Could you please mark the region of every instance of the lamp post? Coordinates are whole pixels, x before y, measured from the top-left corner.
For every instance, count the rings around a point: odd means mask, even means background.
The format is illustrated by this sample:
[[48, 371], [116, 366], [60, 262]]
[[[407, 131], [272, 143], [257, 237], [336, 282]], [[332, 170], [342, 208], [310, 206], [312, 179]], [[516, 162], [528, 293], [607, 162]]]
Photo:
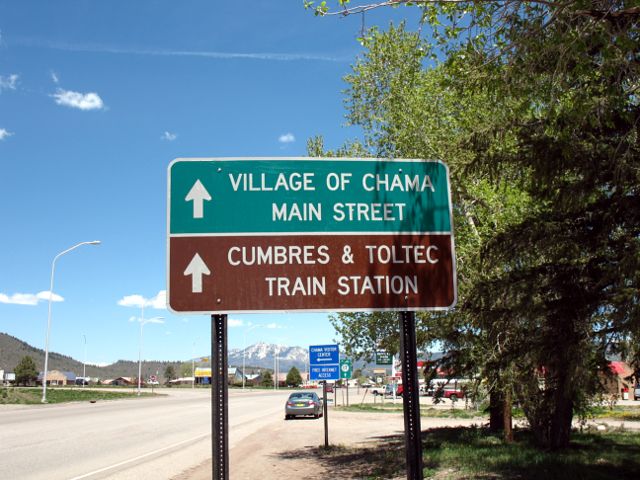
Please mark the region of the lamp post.
[[247, 348], [246, 341], [246, 333], [256, 328], [264, 326], [260, 324], [254, 324], [256, 325], [252, 325], [243, 331], [243, 366], [242, 375], [243, 373], [242, 388], [244, 391], [245, 387], [245, 381], [246, 377], [245, 368], [246, 346]]
[[144, 316], [144, 301], [141, 308], [142, 310], [142, 316], [139, 320], [140, 325], [139, 348], [139, 363], [138, 376], [137, 395], [140, 396], [141, 394], [141, 358], [142, 354], [143, 334], [143, 326], [147, 323], [162, 323], [163, 317], [154, 317], [145, 321]]
[[193, 344], [192, 345], [192, 389], [196, 388], [195, 387], [195, 345], [197, 340], [194, 340]]
[[52, 262], [48, 307], [48, 315], [46, 336], [45, 345], [45, 359], [43, 377], [43, 392], [41, 402], [43, 403], [47, 403], [46, 396], [47, 382], [48, 359], [50, 334], [51, 326], [51, 312], [54, 281], [55, 267], [56, 261], [63, 255], [83, 245], [98, 245], [102, 242], [96, 240], [96, 241], [81, 242], [61, 252], [55, 256]]
[[84, 344], [84, 349], [83, 368], [83, 373], [82, 388], [84, 388], [86, 380], [86, 335], [83, 334]]

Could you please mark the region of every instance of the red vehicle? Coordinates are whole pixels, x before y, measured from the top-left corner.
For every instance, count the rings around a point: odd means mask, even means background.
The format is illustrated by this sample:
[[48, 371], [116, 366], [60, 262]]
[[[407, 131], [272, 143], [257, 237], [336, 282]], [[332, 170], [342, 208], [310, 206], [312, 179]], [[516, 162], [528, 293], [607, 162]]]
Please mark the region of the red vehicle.
[[440, 389], [436, 392], [436, 396], [439, 396], [441, 394], [442, 398], [450, 399], [454, 401], [458, 399], [464, 398], [464, 391], [459, 389]]

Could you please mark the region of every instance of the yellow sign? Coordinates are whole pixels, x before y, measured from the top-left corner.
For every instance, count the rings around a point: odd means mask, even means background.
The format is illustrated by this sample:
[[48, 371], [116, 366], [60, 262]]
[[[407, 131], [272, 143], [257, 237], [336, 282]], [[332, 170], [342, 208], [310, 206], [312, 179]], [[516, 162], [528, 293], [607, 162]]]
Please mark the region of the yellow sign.
[[199, 368], [199, 367], [195, 369], [195, 377], [199, 378], [210, 377], [212, 376], [212, 372], [211, 368]]

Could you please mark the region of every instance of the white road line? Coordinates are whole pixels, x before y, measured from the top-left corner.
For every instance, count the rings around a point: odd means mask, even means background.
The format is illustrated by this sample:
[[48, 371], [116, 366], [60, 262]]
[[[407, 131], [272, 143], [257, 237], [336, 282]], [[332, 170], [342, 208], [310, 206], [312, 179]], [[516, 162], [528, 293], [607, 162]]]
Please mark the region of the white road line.
[[186, 443], [192, 442], [206, 437], [211, 435], [211, 433], [207, 433], [161, 448], [147, 453], [116, 464], [93, 471], [80, 476], [74, 477], [68, 480], [78, 480], [90, 477], [97, 474], [131, 463], [150, 456], [157, 454], [161, 452], [175, 448]]

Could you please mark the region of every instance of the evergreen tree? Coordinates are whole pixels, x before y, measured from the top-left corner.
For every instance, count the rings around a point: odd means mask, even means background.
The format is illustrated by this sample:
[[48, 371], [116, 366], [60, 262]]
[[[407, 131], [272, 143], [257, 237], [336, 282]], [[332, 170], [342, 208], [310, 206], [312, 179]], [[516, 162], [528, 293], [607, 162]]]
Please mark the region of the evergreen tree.
[[38, 374], [34, 360], [29, 356], [24, 356], [15, 368], [16, 382], [17, 384], [26, 386], [37, 380]]
[[[460, 302], [454, 314], [442, 316], [440, 334], [447, 344], [470, 354], [458, 356], [469, 368], [476, 364], [491, 384], [507, 384], [516, 388], [504, 390], [506, 400], [515, 391], [539, 443], [549, 448], [568, 447], [573, 416], [582, 411], [598, 388], [598, 373], [607, 371], [607, 353], [640, 338], [640, 149], [638, 130], [640, 119], [638, 52], [640, 48], [640, 12], [635, 4], [626, 0], [579, 0], [561, 3], [498, 0], [493, 2], [394, 2], [409, 5], [430, 26], [417, 35], [412, 47], [388, 35], [397, 48], [374, 42], [370, 60], [357, 66], [350, 94], [352, 121], [363, 126], [369, 136], [367, 146], [386, 156], [405, 156], [413, 145], [420, 158], [444, 133], [456, 148], [452, 183], [458, 182], [463, 193], [484, 184], [499, 194], [501, 185], [523, 195], [526, 207], [487, 235], [473, 229], [480, 224], [472, 195], [465, 203], [464, 194], [454, 199], [457, 209], [456, 236], [465, 218], [478, 243], [457, 241], [459, 258]], [[458, 96], [463, 107], [466, 99], [484, 99], [485, 115], [478, 110], [423, 120]], [[424, 64], [429, 55], [437, 67], [429, 70], [442, 73], [436, 96], [419, 86], [425, 75], [411, 65]], [[342, 16], [364, 8], [339, 0]], [[423, 111], [416, 108], [424, 97], [432, 100]], [[331, 14], [326, 1], [315, 12]], [[373, 31], [362, 40], [365, 44], [379, 32]], [[366, 11], [389, 3], [367, 4]], [[395, 60], [401, 56], [407, 60], [404, 65]]]
[[174, 366], [172, 365], [167, 365], [164, 372], [165, 382], [168, 382], [176, 378], [178, 378], [177, 377]]
[[295, 366], [291, 367], [291, 368], [287, 374], [286, 379], [286, 384], [289, 386], [295, 387], [302, 384], [302, 378], [298, 369]]
[[265, 387], [273, 387], [274, 385], [273, 379], [272, 375], [270, 371], [267, 370], [262, 373], [262, 378], [261, 385]]

